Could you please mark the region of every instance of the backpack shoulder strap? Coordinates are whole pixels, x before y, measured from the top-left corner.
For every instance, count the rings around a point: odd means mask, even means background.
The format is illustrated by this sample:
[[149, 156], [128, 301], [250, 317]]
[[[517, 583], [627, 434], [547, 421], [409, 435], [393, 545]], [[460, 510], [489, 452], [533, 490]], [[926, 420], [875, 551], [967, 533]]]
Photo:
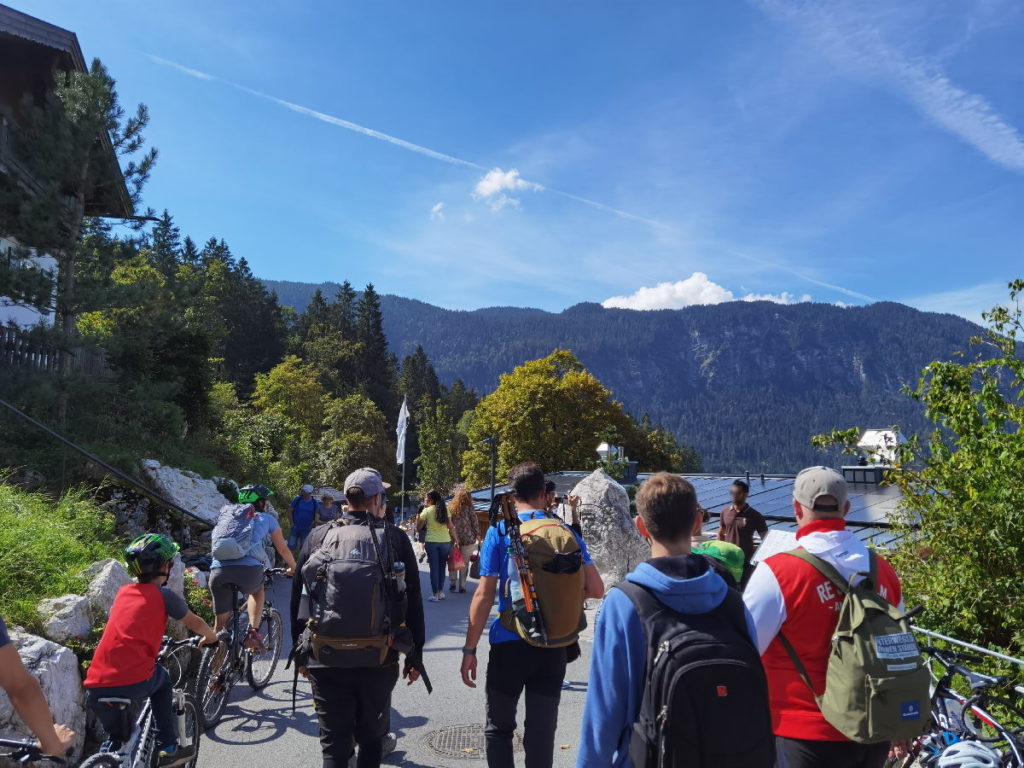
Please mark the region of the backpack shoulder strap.
[[849, 583], [841, 576], [836, 568], [825, 560], [813, 554], [802, 548], [799, 548], [786, 552], [784, 554], [798, 558], [808, 563], [814, 567], [824, 576], [836, 585], [844, 596], [849, 590]]
[[645, 629], [645, 634], [648, 630], [649, 619], [668, 609], [649, 589], [628, 580], [624, 580], [612, 587], [625, 593], [632, 603]]
[[815, 690], [806, 668], [798, 656], [794, 647], [782, 631], [776, 636], [783, 647], [801, 678], [811, 692], [816, 701], [820, 704], [821, 698]]

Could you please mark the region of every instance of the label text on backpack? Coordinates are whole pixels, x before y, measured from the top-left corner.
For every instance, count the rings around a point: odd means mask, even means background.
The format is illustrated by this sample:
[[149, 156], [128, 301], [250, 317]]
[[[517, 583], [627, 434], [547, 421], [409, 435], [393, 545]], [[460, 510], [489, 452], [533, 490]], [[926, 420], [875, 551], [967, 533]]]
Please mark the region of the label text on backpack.
[[899, 659], [918, 658], [920, 651], [912, 633], [903, 633], [880, 635], [873, 636], [876, 655], [879, 659]]

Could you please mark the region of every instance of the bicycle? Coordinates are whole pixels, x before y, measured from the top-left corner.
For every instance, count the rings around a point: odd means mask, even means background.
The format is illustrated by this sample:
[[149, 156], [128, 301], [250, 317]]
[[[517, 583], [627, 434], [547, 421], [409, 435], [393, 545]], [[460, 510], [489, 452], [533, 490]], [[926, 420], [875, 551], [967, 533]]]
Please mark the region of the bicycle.
[[59, 764], [63, 764], [67, 762], [65, 758], [49, 755], [42, 752], [38, 744], [33, 740], [24, 740], [0, 738], [0, 749], [7, 749], [14, 750], [6, 754], [0, 754], [0, 758], [5, 758], [14, 762], [24, 764], [46, 760]]
[[[156, 764], [158, 747], [156, 722], [149, 699], [144, 699], [133, 721], [131, 712], [138, 704], [132, 700], [118, 697], [98, 698], [98, 704], [114, 707], [120, 711], [121, 719], [115, 733], [108, 734], [110, 740], [103, 745], [100, 752], [90, 757], [80, 764], [79, 768], [150, 768]], [[172, 695], [174, 710], [177, 716], [179, 745], [185, 747], [194, 745], [195, 753], [183, 768], [195, 768], [198, 758], [201, 733], [199, 709], [192, 695], [181, 688], [174, 688]], [[157, 662], [163, 664], [178, 649], [197, 645], [201, 638], [195, 637], [182, 641], [175, 641], [165, 636]]]
[[[934, 684], [931, 699], [930, 731], [915, 740], [907, 758], [899, 764], [903, 768], [919, 765], [923, 768], [931, 768], [936, 765], [941, 754], [950, 745], [964, 741], [983, 742], [1002, 754], [1003, 768], [1024, 768], [1024, 743], [1021, 739], [1021, 728], [1006, 727], [989, 709], [994, 703], [1017, 711], [1017, 706], [1007, 697], [1008, 689], [1024, 697], [1024, 687], [1014, 686], [1010, 689], [1007, 676], [994, 676], [970, 670], [964, 663], [983, 663], [983, 658], [972, 654], [926, 646], [921, 650], [942, 669], [941, 675], [933, 674]], [[951, 687], [955, 677], [963, 677], [971, 689], [967, 697]]]
[[269, 683], [279, 661], [283, 636], [283, 619], [273, 605], [270, 594], [274, 576], [287, 574], [285, 568], [271, 568], [264, 571], [265, 604], [258, 629], [263, 639], [262, 648], [246, 647], [247, 623], [245, 610], [246, 598], [240, 599], [240, 590], [233, 588], [232, 613], [228, 628], [221, 633], [223, 641], [218, 647], [205, 650], [196, 682], [201, 693], [200, 702], [201, 715], [206, 729], [215, 726], [221, 719], [233, 686], [244, 676], [254, 691], [262, 690]]

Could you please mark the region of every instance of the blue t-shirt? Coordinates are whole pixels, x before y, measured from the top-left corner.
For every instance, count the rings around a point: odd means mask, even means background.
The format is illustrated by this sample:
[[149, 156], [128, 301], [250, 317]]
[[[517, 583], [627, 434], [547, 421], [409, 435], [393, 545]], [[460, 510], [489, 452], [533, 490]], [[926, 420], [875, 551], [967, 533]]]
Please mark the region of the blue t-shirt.
[[301, 495], [295, 497], [290, 504], [293, 517], [293, 528], [299, 531], [309, 531], [313, 525], [316, 511], [320, 507], [316, 499], [311, 497], [308, 501], [303, 500]]
[[248, 556], [232, 560], [219, 561], [214, 559], [211, 564], [211, 569], [220, 568], [227, 566], [258, 566], [269, 567], [269, 561], [265, 546], [267, 538], [275, 531], [280, 529], [279, 523], [272, 515], [265, 513], [257, 513], [257, 518], [253, 524], [252, 548]]
[[[499, 613], [509, 608], [509, 601], [506, 595], [506, 586], [508, 581], [509, 553], [509, 539], [504, 533], [504, 523], [489, 527], [480, 551], [480, 577], [495, 577], [500, 578], [498, 592], [498, 605]], [[522, 641], [519, 636], [502, 625], [499, 617], [492, 622], [489, 634], [489, 641], [491, 645], [513, 641]], [[544, 511], [533, 510], [518, 513], [522, 522], [538, 519], [548, 519]], [[573, 530], [581, 549], [584, 566], [593, 565], [593, 561], [582, 538]]]
[[10, 638], [7, 630], [6, 625], [2, 617], [0, 617], [0, 648], [1, 648], [11, 643]]

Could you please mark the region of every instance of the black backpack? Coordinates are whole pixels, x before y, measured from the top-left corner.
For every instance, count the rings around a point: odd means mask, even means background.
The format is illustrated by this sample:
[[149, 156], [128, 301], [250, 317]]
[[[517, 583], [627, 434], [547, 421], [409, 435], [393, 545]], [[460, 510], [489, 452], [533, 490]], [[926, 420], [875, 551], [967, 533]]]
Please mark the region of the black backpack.
[[719, 608], [704, 614], [681, 614], [663, 604], [654, 594], [641, 585], [625, 581], [616, 586], [630, 598], [645, 629], [648, 646], [646, 685], [638, 720], [634, 725], [629, 754], [634, 768], [773, 768], [775, 756], [766, 678], [757, 648], [750, 639], [741, 596], [731, 588]]

